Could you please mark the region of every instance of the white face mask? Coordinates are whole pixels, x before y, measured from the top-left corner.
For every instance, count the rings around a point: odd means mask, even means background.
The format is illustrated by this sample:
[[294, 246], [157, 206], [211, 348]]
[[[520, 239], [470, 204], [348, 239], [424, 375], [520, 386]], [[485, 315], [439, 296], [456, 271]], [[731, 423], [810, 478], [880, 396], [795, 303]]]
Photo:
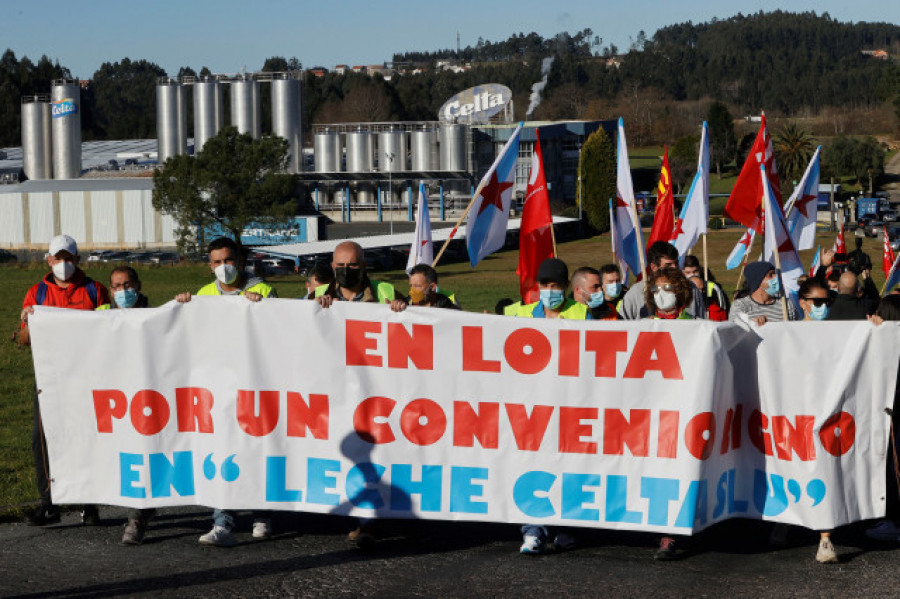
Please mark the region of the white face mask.
[[675, 307], [677, 300], [677, 295], [673, 292], [661, 289], [653, 295], [656, 305], [659, 310], [666, 311], [670, 310]]
[[67, 281], [74, 273], [76, 268], [74, 263], [66, 261], [60, 261], [52, 266], [52, 272], [56, 278], [62, 281]]
[[238, 273], [237, 267], [234, 264], [224, 263], [218, 266], [214, 269], [214, 273], [219, 282], [226, 285], [231, 285], [236, 281]]

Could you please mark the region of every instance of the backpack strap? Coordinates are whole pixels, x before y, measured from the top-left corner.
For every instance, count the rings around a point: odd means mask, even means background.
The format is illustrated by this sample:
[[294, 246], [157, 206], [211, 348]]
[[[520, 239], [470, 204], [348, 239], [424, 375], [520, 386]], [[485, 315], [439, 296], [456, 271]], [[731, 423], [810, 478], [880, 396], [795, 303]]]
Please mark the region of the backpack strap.
[[88, 279], [85, 287], [94, 308], [98, 307], [98, 292], [96, 284], [93, 279]]
[[45, 281], [41, 280], [42, 281], [38, 284], [38, 288], [36, 293], [35, 300], [36, 305], [43, 305], [46, 298], [47, 292], [48, 287]]

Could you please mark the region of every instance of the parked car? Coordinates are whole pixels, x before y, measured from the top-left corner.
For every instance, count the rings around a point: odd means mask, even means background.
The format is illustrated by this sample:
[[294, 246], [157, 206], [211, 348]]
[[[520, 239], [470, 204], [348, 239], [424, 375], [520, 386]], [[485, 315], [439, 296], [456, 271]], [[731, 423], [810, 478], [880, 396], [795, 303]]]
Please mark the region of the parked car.
[[181, 260], [181, 256], [176, 253], [170, 252], [158, 252], [151, 256], [150, 261], [152, 264], [165, 265], [171, 265], [178, 264]]
[[99, 261], [108, 263], [111, 262], [123, 262], [127, 261], [130, 254], [130, 252], [122, 251], [111, 251], [101, 257]]
[[385, 270], [390, 270], [393, 266], [393, 259], [390, 250], [386, 248], [366, 249], [365, 254], [366, 267], [368, 271]]
[[898, 214], [896, 210], [892, 209], [887, 209], [882, 212], [881, 219], [885, 222], [894, 222], [898, 220]]
[[4, 249], [0, 249], [0, 263], [13, 263], [18, 261], [18, 257], [10, 251]]
[[883, 230], [885, 223], [879, 220], [872, 220], [867, 223], [864, 228], [864, 234], [868, 237], [877, 237]]

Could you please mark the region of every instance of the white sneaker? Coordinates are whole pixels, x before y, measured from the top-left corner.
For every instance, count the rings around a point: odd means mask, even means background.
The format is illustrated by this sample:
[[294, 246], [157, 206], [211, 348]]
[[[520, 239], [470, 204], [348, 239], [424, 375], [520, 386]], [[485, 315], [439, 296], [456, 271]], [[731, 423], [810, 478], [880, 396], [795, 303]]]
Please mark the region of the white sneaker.
[[838, 558], [834, 546], [829, 538], [821, 538], [816, 556], [816, 561], [820, 563], [838, 563]]
[[520, 548], [520, 553], [523, 554], [535, 555], [543, 553], [544, 549], [544, 542], [538, 536], [530, 535], [526, 535], [523, 539], [523, 543]]
[[889, 520], [883, 520], [876, 526], [865, 531], [866, 536], [872, 539], [884, 541], [900, 541], [900, 528]]
[[199, 543], [206, 545], [210, 545], [220, 547], [232, 547], [237, 544], [237, 539], [230, 529], [215, 525], [211, 531], [203, 535], [199, 539]]
[[272, 535], [272, 531], [271, 520], [267, 519], [257, 519], [253, 521], [252, 536], [255, 539], [269, 539]]

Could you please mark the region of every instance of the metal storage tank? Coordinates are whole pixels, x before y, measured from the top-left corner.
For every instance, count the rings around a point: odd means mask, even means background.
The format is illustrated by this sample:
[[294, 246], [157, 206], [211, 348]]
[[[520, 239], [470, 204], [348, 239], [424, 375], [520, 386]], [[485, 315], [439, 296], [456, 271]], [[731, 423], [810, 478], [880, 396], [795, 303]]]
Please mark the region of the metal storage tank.
[[440, 169], [444, 171], [465, 171], [467, 166], [466, 161], [466, 126], [461, 124], [442, 124], [439, 131], [440, 145]]
[[217, 134], [224, 124], [224, 108], [222, 86], [219, 81], [211, 78], [207, 78], [194, 84], [194, 135], [195, 155], [201, 150], [206, 141]]
[[44, 180], [52, 178], [51, 114], [49, 96], [27, 96], [22, 98], [22, 138], [23, 166], [25, 174], [30, 180]]
[[[392, 127], [390, 130], [379, 132], [379, 142], [378, 159], [379, 169], [381, 173], [394, 172], [402, 172], [407, 170], [406, 162], [407, 156], [407, 142], [406, 133], [398, 128]], [[388, 157], [389, 154], [393, 156], [392, 160]]]
[[81, 155], [81, 121], [80, 86], [77, 80], [60, 79], [52, 81], [51, 88], [51, 94], [52, 168], [55, 179], [71, 179], [80, 177], [82, 164]]
[[179, 93], [180, 84], [175, 80], [168, 78], [160, 78], [157, 83], [156, 90], [156, 108], [158, 163], [163, 164], [168, 158], [182, 153], [180, 132], [181, 116], [184, 112], [179, 110], [179, 101], [184, 96]]
[[326, 129], [315, 133], [314, 138], [314, 159], [315, 171], [320, 173], [341, 172], [341, 167], [342, 149], [340, 132]]
[[187, 117], [188, 113], [187, 106], [187, 99], [188, 93], [187, 88], [183, 85], [179, 84], [175, 91], [178, 98], [177, 112], [178, 126], [178, 154], [187, 154]]
[[301, 84], [298, 79], [290, 78], [278, 78], [272, 80], [272, 113], [273, 133], [288, 140], [290, 147], [290, 156], [288, 164], [288, 173], [299, 173], [302, 169]]
[[432, 129], [425, 127], [411, 132], [411, 170], [416, 171], [431, 171], [436, 170], [436, 166], [433, 162], [434, 133]]
[[239, 132], [248, 134], [257, 139], [261, 136], [261, 127], [259, 82], [250, 78], [236, 80], [231, 82], [231, 124], [237, 128]]
[[[356, 130], [346, 134], [347, 162], [346, 171], [353, 173], [369, 173], [373, 171], [372, 137], [369, 131], [362, 126]], [[361, 204], [369, 204], [374, 202], [374, 196], [371, 185], [359, 182], [356, 186], [357, 194], [357, 202]]]

